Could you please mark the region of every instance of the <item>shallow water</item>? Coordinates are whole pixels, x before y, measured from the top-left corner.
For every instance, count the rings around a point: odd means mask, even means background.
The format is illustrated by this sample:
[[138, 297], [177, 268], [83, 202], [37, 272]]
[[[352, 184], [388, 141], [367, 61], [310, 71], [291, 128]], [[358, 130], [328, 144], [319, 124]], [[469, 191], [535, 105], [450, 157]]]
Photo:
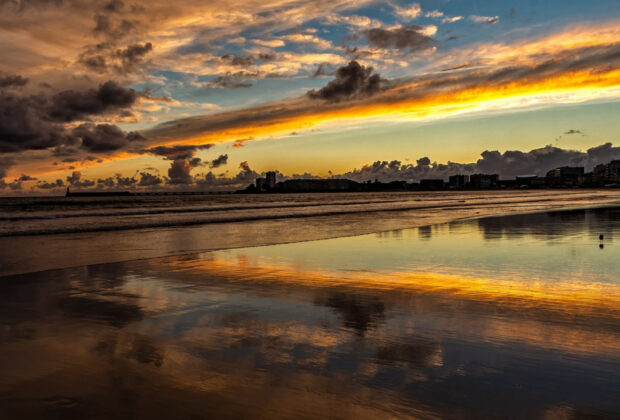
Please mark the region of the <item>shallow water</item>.
[[497, 217], [345, 238], [220, 251], [73, 268], [0, 278], [0, 418], [95, 418], [314, 418], [545, 418], [620, 417], [620, 272], [617, 267], [620, 207]]
[[620, 204], [620, 190], [550, 190], [464, 191], [371, 193], [172, 196], [101, 197], [90, 198], [22, 198], [0, 199], [0, 275], [15, 274], [84, 265], [193, 253], [211, 250], [295, 242], [349, 236], [442, 223], [460, 219], [518, 212], [528, 212], [559, 208]]

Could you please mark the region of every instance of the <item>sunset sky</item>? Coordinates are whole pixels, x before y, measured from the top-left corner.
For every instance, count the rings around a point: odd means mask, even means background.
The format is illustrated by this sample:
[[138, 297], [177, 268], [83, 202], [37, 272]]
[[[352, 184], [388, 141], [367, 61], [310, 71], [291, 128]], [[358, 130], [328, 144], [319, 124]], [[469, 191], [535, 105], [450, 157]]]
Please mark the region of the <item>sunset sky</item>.
[[0, 195], [60, 193], [68, 186], [80, 189], [233, 189], [245, 186], [266, 170], [278, 170], [284, 176], [343, 176], [355, 179], [406, 179], [410, 181], [456, 173], [495, 172], [507, 177], [522, 174], [544, 174], [549, 168], [570, 164], [590, 167], [620, 157], [620, 6], [617, 0], [550, 0], [504, 1], [479, 0], [391, 1], [333, 0], [329, 1], [253, 0], [238, 1], [158, 0], [12, 0], [0, 2]]

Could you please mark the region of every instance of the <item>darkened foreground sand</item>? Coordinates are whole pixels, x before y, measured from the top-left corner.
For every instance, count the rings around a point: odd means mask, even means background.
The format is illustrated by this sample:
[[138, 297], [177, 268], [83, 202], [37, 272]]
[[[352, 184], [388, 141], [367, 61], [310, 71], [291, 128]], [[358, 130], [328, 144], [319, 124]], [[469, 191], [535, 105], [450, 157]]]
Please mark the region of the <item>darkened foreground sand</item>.
[[[6, 220], [0, 223], [0, 275], [23, 273], [65, 267], [175, 255], [211, 250], [295, 242], [355, 235], [423, 226], [470, 218], [561, 208], [580, 207], [620, 203], [620, 190], [540, 190], [403, 193], [311, 194], [276, 194], [257, 196], [191, 197], [182, 200], [219, 200], [215, 203], [195, 201], [179, 203], [177, 197], [148, 197], [135, 200], [160, 200], [156, 203], [133, 203], [131, 197], [112, 204], [106, 199], [101, 202], [92, 200], [21, 203], [27, 211], [6, 214]], [[60, 211], [53, 210], [37, 211], [58, 204], [69, 205], [70, 210]]]
[[0, 283], [0, 418], [360, 418], [615, 418], [620, 417], [620, 275], [617, 266], [620, 207], [495, 217], [360, 236], [96, 265], [3, 277]]

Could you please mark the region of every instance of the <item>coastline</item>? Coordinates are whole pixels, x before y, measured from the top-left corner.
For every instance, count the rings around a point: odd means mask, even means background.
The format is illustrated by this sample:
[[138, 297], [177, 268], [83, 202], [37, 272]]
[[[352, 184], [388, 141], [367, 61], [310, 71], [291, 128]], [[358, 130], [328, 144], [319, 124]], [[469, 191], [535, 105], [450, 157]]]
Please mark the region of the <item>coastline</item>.
[[[348, 237], [505, 215], [536, 213], [551, 210], [568, 210], [620, 205], [620, 196], [605, 195], [600, 197], [593, 196], [562, 198], [552, 197], [542, 200], [498, 203], [465, 203], [460, 206], [439, 205], [411, 210], [394, 209], [376, 210], [372, 212], [344, 212], [297, 217], [293, 216], [251, 220], [138, 229], [40, 235], [10, 236], [0, 237], [0, 259], [3, 263], [0, 269], [0, 277], [90, 265], [138, 260], [168, 256], [196, 254], [201, 252], [312, 241], [342, 237]], [[347, 223], [343, 223], [343, 214], [347, 216]]]

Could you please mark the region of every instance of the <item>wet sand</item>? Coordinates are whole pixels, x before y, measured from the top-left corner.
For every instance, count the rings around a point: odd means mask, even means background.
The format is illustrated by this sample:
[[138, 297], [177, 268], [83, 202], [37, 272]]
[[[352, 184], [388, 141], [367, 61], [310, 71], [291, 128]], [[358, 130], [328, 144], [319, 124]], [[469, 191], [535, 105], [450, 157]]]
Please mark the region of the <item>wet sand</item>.
[[94, 265], [3, 277], [0, 283], [0, 372], [0, 418], [352, 418], [618, 418], [620, 413], [620, 279], [617, 267], [620, 207], [550, 212], [477, 219], [359, 236]]

